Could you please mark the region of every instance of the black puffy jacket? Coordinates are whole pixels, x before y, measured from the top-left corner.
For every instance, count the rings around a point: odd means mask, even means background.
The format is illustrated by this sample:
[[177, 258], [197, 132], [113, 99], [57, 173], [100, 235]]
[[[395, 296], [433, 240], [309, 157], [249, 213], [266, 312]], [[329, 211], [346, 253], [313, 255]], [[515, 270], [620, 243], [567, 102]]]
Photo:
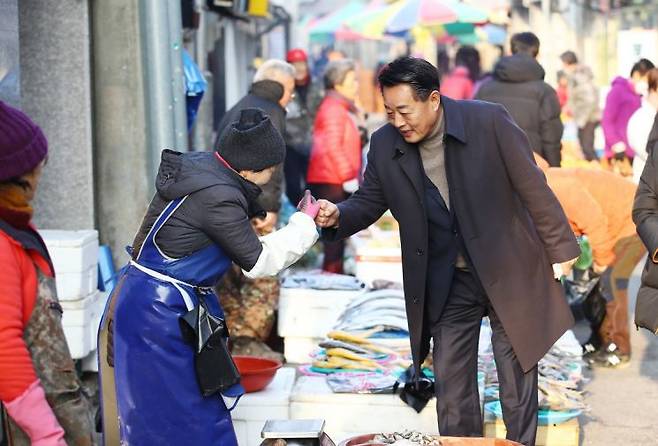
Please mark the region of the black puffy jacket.
[[544, 81], [545, 71], [535, 59], [527, 55], [519, 54], [502, 58], [495, 67], [492, 80], [482, 85], [476, 95], [476, 99], [498, 103], [506, 108], [514, 120], [524, 131], [528, 137], [533, 150], [547, 160], [552, 167], [559, 167], [561, 160], [561, 141], [563, 130], [563, 125], [560, 118], [561, 109], [557, 95], [554, 89]]
[[193, 152], [183, 154], [166, 149], [162, 154], [161, 162], [156, 181], [156, 193], [151, 202], [133, 244], [133, 257], [136, 257], [145, 238], [157, 218], [167, 204], [172, 200], [187, 196], [184, 202], [172, 215], [157, 234], [155, 240], [160, 249], [169, 257], [182, 258], [215, 243], [239, 266], [248, 272], [256, 263], [262, 251], [262, 245], [250, 223], [250, 219], [256, 216], [265, 216], [257, 201], [261, 189], [256, 185], [244, 179], [234, 171], [221, 164], [212, 152]]
[[658, 116], [657, 114], [646, 146], [648, 158], [644, 167], [636, 193], [633, 211], [633, 220], [636, 225], [637, 232], [649, 252], [641, 278], [641, 286], [637, 296], [635, 320], [636, 324], [658, 334]]
[[657, 115], [649, 136], [646, 149], [648, 156], [636, 193], [633, 210], [633, 220], [636, 225], [638, 233], [649, 253], [649, 257], [642, 278], [642, 286], [658, 289], [658, 115]]

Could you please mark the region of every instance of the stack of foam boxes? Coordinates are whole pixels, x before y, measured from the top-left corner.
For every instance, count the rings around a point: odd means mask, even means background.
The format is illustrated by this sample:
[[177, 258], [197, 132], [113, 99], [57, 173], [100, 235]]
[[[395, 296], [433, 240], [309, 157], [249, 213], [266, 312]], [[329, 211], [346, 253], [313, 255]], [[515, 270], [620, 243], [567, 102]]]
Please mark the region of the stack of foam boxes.
[[312, 352], [317, 349], [319, 344], [333, 328], [341, 314], [351, 301], [365, 292], [364, 290], [321, 290], [302, 288], [288, 288], [282, 287], [280, 293], [278, 315], [278, 333], [284, 340], [284, 355], [287, 362], [304, 364], [310, 362]]
[[98, 259], [99, 243], [97, 230], [70, 231], [56, 230], [43, 230], [39, 232], [47, 245], [55, 269], [57, 293], [63, 312], [62, 324], [72, 357], [77, 360], [82, 360], [83, 370], [97, 371], [96, 359], [97, 333], [104, 307], [108, 296], [98, 290]]

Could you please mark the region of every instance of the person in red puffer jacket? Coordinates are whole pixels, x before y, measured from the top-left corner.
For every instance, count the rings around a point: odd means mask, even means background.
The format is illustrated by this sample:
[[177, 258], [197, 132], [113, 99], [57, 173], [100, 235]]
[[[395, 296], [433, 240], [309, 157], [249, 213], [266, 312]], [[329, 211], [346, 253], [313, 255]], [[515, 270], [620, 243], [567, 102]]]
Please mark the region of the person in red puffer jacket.
[[[329, 62], [324, 75], [325, 88], [327, 92], [319, 107], [314, 123], [312, 146], [307, 179], [309, 187], [315, 197], [329, 200], [333, 202], [341, 202], [358, 189], [362, 162], [362, 142], [359, 126], [360, 119], [354, 102], [358, 93], [358, 84], [354, 62], [348, 59]], [[343, 264], [344, 242], [325, 242], [323, 270], [336, 273], [343, 273]]]
[[0, 401], [8, 417], [8, 437], [10, 446], [34, 445], [39, 446], [94, 445], [92, 406], [83, 392], [66, 341], [61, 323], [62, 311], [56, 296], [53, 266], [44, 242], [31, 224], [32, 210], [30, 203], [34, 197], [47, 153], [47, 142], [41, 130], [24, 114], [0, 101]]

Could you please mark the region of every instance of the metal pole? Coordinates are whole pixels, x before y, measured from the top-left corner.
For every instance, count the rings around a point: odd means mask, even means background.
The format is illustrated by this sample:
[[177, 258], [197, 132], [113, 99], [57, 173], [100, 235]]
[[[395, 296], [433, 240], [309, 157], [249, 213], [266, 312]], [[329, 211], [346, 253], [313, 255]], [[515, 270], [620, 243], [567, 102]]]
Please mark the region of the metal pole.
[[[169, 20], [166, 1], [160, 0], [140, 0], [141, 26], [143, 30], [143, 52], [144, 82], [146, 102], [146, 112], [147, 132], [150, 151], [150, 180], [154, 179], [159, 164], [161, 151], [166, 148], [175, 148], [176, 142], [175, 135], [174, 106], [172, 90], [169, 42]], [[148, 184], [154, 184], [153, 180]]]
[[210, 14], [206, 9], [204, 0], [195, 0], [195, 4], [196, 10], [199, 15], [199, 24], [195, 38], [195, 61], [199, 67], [208, 83], [207, 89], [202, 100], [197, 116], [196, 122], [192, 132], [192, 141], [190, 150], [209, 150], [212, 148], [213, 120], [213, 84], [212, 73], [208, 71], [208, 24]]
[[206, 43], [207, 35], [207, 12], [205, 8], [205, 2], [202, 0], [196, 0], [195, 3], [196, 11], [199, 15], [199, 25], [196, 32], [195, 43], [195, 61], [199, 67], [199, 69], [204, 73], [207, 69], [207, 41]]
[[174, 132], [175, 148], [180, 151], [184, 152], [188, 150], [188, 139], [186, 105], [184, 75], [182, 57], [182, 28], [181, 5], [180, 0], [167, 0], [168, 9], [169, 39], [169, 49], [171, 53], [170, 60], [170, 73], [173, 103], [174, 127]]

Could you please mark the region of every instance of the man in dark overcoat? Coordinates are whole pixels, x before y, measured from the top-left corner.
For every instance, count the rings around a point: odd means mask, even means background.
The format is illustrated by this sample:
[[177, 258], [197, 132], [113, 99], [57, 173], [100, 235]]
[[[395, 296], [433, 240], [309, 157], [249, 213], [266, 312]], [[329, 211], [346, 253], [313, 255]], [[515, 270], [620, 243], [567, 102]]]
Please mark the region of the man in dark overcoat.
[[477, 385], [477, 358], [481, 317], [489, 316], [493, 332], [492, 342], [499, 376], [503, 414], [509, 439], [528, 445], [535, 445], [538, 406], [537, 363], [555, 342], [574, 322], [559, 282], [554, 279], [580, 255], [580, 249], [560, 205], [535, 162], [527, 137], [501, 105], [477, 101], [455, 101], [440, 95], [438, 69], [422, 59], [403, 57], [388, 64], [378, 75], [389, 123], [373, 134], [364, 179], [359, 191], [338, 206], [324, 200], [316, 223], [324, 229], [325, 240], [343, 239], [373, 224], [388, 208], [399, 222], [406, 305], [414, 367], [417, 371], [430, 350], [430, 339], [435, 340], [433, 353], [439, 430], [443, 436], [482, 436], [482, 422]]

